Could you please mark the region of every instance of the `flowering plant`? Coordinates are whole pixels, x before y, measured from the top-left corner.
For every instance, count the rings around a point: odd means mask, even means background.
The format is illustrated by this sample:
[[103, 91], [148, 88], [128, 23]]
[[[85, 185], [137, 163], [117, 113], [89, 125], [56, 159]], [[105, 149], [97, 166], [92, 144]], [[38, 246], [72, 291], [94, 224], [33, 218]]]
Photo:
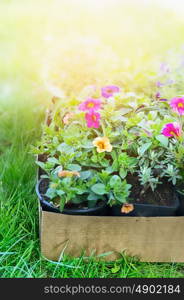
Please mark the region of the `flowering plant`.
[[44, 132], [41, 140], [33, 150], [34, 154], [45, 154], [47, 161], [36, 163], [47, 173], [43, 176], [49, 178], [50, 184], [45, 196], [57, 202], [61, 210], [69, 203], [85, 203], [89, 207], [94, 206], [100, 200], [106, 200], [110, 206], [116, 204], [123, 205], [123, 212], [129, 211], [125, 204], [130, 200], [135, 201], [132, 191], [133, 177], [142, 188], [140, 193], [145, 193], [149, 188], [153, 191], [166, 180], [174, 185], [183, 177], [183, 161], [184, 153], [182, 127], [183, 127], [181, 119], [184, 112], [184, 97], [172, 98], [169, 106], [167, 101], [159, 101], [159, 97], [148, 98], [132, 93], [125, 93], [118, 86], [104, 86], [101, 90], [91, 89], [91, 94], [86, 98], [57, 99], [51, 114], [51, 124], [43, 126]]
[[65, 204], [64, 203], [89, 200], [88, 205], [95, 205], [95, 201], [106, 198], [109, 204], [126, 202], [130, 193], [130, 184], [127, 183], [125, 178], [129, 168], [132, 172], [136, 165], [136, 158], [130, 157], [125, 153], [122, 153], [123, 130], [128, 117], [136, 110], [135, 103], [131, 107], [127, 101], [135, 96], [123, 94], [117, 86], [108, 86], [103, 88], [86, 99], [72, 98], [67, 100], [59, 99], [58, 98], [52, 110], [51, 117], [52, 120], [50, 126], [43, 125], [44, 132], [41, 140], [33, 149], [34, 154], [45, 154], [46, 158], [44, 162], [38, 161], [37, 164], [47, 173], [43, 176], [49, 178], [50, 184], [46, 194], [51, 200], [60, 198], [60, 206], [62, 210]]
[[[155, 191], [158, 185], [162, 184], [166, 181], [172, 183], [172, 185], [176, 185], [183, 178], [184, 149], [183, 145], [184, 141], [182, 116], [184, 112], [184, 97], [174, 97], [169, 103], [165, 102], [163, 103], [157, 102], [156, 111], [154, 103], [150, 106], [137, 111], [134, 123], [134, 127], [132, 128], [126, 125], [128, 140], [129, 145], [127, 150], [137, 157], [138, 161], [135, 172], [138, 176], [140, 185], [143, 187], [142, 192], [143, 194], [149, 187], [153, 191]], [[131, 140], [130, 132], [131, 132], [138, 136]]]

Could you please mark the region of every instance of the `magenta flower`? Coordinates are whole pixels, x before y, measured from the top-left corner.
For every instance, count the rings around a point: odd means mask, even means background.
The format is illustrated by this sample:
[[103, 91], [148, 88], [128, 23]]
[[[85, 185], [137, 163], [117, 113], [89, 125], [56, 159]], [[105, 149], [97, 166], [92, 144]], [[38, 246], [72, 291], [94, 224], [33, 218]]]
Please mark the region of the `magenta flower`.
[[178, 123], [174, 122], [173, 123], [169, 123], [165, 124], [163, 128], [161, 133], [165, 136], [168, 137], [177, 137], [181, 136], [182, 131], [181, 127]]
[[116, 86], [112, 85], [110, 86], [106, 86], [101, 89], [101, 93], [103, 97], [108, 98], [112, 96], [113, 96], [114, 93], [118, 93], [120, 90], [120, 88]]
[[155, 95], [156, 99], [160, 99], [161, 95], [160, 92], [157, 92]]
[[172, 99], [171, 98], [170, 104], [171, 108], [180, 115], [184, 115], [184, 97], [176, 97]]
[[102, 104], [100, 99], [98, 99], [88, 98], [87, 100], [83, 102], [79, 105], [79, 109], [83, 111], [88, 111], [92, 110], [95, 111], [100, 109], [101, 108], [101, 104]]
[[88, 128], [99, 128], [100, 124], [100, 122], [99, 122], [101, 117], [99, 113], [92, 110], [91, 110], [85, 114], [85, 120], [86, 118]]

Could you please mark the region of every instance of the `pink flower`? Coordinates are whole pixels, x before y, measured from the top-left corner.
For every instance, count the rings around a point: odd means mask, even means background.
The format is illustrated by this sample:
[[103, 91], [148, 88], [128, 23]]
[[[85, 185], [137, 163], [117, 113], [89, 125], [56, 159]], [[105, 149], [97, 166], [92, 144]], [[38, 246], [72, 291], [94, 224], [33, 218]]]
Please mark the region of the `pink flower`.
[[112, 85], [108, 86], [106, 86], [101, 89], [102, 96], [106, 98], [108, 98], [112, 96], [113, 96], [114, 93], [118, 93], [120, 90], [120, 88], [116, 86]]
[[102, 104], [100, 99], [98, 99], [88, 98], [87, 100], [83, 102], [79, 105], [79, 109], [83, 111], [88, 111], [92, 110], [95, 111], [100, 109], [101, 108], [101, 104]]
[[182, 131], [181, 127], [178, 123], [174, 122], [173, 123], [169, 123], [165, 124], [162, 130], [162, 134], [167, 137], [177, 137], [181, 136]]
[[176, 97], [172, 99], [171, 98], [170, 104], [171, 108], [180, 115], [184, 115], [184, 97]]
[[85, 120], [86, 118], [88, 128], [99, 128], [100, 124], [99, 120], [100, 120], [101, 117], [100, 114], [92, 110], [91, 110], [85, 114]]

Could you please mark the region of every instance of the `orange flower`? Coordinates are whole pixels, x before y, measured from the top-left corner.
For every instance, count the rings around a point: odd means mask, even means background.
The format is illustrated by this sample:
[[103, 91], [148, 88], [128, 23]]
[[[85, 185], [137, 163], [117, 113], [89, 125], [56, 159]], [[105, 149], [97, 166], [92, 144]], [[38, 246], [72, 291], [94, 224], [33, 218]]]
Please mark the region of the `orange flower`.
[[124, 204], [123, 205], [121, 209], [121, 213], [123, 213], [127, 214], [134, 210], [134, 206], [135, 205], [126, 203]]
[[58, 177], [71, 177], [75, 176], [80, 177], [80, 173], [76, 171], [73, 171], [63, 170], [58, 172]]
[[70, 120], [74, 115], [74, 113], [70, 112], [69, 112], [65, 114], [63, 118], [63, 123], [66, 125], [68, 125]]
[[98, 137], [94, 139], [93, 144], [93, 145], [97, 147], [97, 152], [101, 153], [102, 152], [106, 152], [104, 151], [111, 152], [112, 150], [112, 145], [110, 143], [109, 139], [106, 137]]

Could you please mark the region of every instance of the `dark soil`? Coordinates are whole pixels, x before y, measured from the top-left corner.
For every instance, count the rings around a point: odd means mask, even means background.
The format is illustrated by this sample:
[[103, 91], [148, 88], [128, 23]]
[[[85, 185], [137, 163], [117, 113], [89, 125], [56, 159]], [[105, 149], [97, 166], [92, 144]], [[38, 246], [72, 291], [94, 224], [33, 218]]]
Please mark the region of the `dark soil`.
[[38, 157], [38, 161], [42, 162], [46, 162], [48, 157], [47, 154], [39, 154]]
[[39, 185], [39, 191], [42, 196], [46, 198], [47, 198], [45, 195], [46, 192], [49, 186], [49, 179], [42, 179]]
[[151, 204], [161, 206], [172, 206], [175, 204], [174, 201], [174, 188], [172, 184], [165, 179], [164, 179], [162, 184], [159, 184], [154, 192], [149, 188], [144, 193], [143, 188], [140, 184], [137, 176], [129, 176], [127, 180], [129, 184], [131, 184], [132, 185], [130, 197], [130, 202], [140, 204]]

